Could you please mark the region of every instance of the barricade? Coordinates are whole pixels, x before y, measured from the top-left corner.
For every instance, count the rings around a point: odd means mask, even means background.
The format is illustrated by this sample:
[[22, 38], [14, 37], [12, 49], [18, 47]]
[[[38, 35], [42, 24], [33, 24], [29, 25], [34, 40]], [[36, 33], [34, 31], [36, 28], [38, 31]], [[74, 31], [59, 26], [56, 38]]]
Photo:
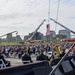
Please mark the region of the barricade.
[[[57, 59], [53, 59], [51, 62], [51, 66], [55, 65], [59, 62], [61, 58], [55, 58]], [[66, 57], [64, 61], [67, 60], [71, 61], [72, 57], [73, 58], [75, 59], [75, 56], [69, 56], [67, 57]]]
[[34, 73], [32, 69], [37, 67], [44, 66], [49, 66], [48, 62], [46, 61], [37, 61], [37, 62], [25, 64], [23, 65], [13, 67], [9, 67], [0, 69], [0, 75], [34, 75]]
[[[72, 61], [74, 64], [74, 60], [71, 59], [75, 59], [75, 56], [69, 56], [67, 57], [66, 57], [64, 61], [63, 60], [59, 67], [60, 71], [62, 71], [63, 75], [75, 75], [75, 67], [73, 67]], [[52, 66], [57, 65], [57, 64], [60, 60], [62, 58], [60, 58], [52, 60], [51, 65]]]

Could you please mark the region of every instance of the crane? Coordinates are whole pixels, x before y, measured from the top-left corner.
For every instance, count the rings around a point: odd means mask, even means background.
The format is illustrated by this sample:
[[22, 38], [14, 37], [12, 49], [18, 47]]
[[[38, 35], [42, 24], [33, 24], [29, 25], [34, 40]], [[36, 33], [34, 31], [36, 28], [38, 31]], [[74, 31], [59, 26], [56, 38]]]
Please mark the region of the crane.
[[40, 25], [36, 28], [31, 37], [26, 40], [26, 42], [31, 41], [33, 37], [41, 26], [42, 26], [45, 21], [45, 18]]
[[71, 33], [75, 34], [75, 31], [72, 30], [66, 27], [58, 22], [51, 18], [49, 19], [53, 21], [56, 23], [67, 30], [69, 30]]
[[0, 36], [1, 37], [3, 37], [9, 34], [15, 33], [16, 32], [17, 35], [18, 33], [18, 31], [13, 31], [13, 32], [8, 33]]

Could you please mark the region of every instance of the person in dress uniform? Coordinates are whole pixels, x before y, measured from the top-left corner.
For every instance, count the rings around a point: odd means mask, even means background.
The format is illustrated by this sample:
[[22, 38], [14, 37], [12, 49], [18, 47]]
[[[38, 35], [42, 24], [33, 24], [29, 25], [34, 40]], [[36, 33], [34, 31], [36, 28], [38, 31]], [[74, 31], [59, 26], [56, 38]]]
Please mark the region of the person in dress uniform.
[[30, 63], [31, 62], [32, 63], [33, 62], [29, 54], [28, 55], [28, 50], [26, 49], [25, 48], [24, 53], [22, 56], [22, 60], [23, 64]]
[[41, 60], [45, 60], [49, 61], [50, 60], [47, 55], [44, 55], [44, 50], [40, 50], [40, 54], [41, 55], [37, 56], [36, 60], [43, 61]]

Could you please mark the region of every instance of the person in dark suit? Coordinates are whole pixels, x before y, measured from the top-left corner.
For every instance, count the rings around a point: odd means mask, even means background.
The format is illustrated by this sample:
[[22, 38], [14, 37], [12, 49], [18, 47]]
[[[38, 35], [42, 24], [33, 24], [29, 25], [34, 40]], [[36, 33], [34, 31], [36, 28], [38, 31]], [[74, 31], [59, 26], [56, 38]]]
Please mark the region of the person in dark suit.
[[1, 58], [6, 65], [6, 67], [12, 66], [10, 64], [10, 61], [6, 60], [3, 55], [2, 52], [2, 50], [0, 50], [0, 60]]
[[28, 50], [26, 49], [25, 48], [24, 53], [22, 56], [22, 60], [23, 64], [30, 63], [31, 62], [32, 64], [33, 60], [32, 62], [30, 55], [28, 54]]
[[36, 60], [41, 60], [39, 61], [45, 60], [49, 61], [50, 59], [49, 60], [48, 56], [44, 55], [44, 50], [40, 50], [40, 54], [41, 55], [37, 56]]

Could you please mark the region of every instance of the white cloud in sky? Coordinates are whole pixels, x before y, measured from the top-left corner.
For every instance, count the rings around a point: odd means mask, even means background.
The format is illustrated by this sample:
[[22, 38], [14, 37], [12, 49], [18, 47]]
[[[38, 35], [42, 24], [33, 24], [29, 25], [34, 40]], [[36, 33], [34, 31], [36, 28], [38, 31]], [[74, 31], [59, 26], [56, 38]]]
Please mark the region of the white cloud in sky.
[[[47, 19], [48, 21], [48, 16], [49, 4], [49, 0], [0, 0], [0, 35], [2, 35], [13, 31], [16, 30], [18, 31], [20, 35], [25, 35], [29, 34], [29, 33], [34, 31], [41, 23], [44, 19]], [[75, 22], [75, 0], [60, 0], [59, 11], [58, 15], [58, 19], [57, 21], [61, 23], [67, 27], [71, 29], [75, 30], [74, 26]], [[50, 17], [54, 19], [56, 19], [57, 11], [58, 0], [51, 0], [50, 7]], [[38, 30], [44, 34], [46, 33], [46, 24], [49, 22], [47, 21], [41, 26], [42, 27]], [[55, 23], [51, 21], [50, 22], [50, 27], [51, 25], [50, 29], [52, 30], [55, 30]], [[56, 32], [57, 32], [61, 29], [64, 29], [58, 25], [57, 24]]]

